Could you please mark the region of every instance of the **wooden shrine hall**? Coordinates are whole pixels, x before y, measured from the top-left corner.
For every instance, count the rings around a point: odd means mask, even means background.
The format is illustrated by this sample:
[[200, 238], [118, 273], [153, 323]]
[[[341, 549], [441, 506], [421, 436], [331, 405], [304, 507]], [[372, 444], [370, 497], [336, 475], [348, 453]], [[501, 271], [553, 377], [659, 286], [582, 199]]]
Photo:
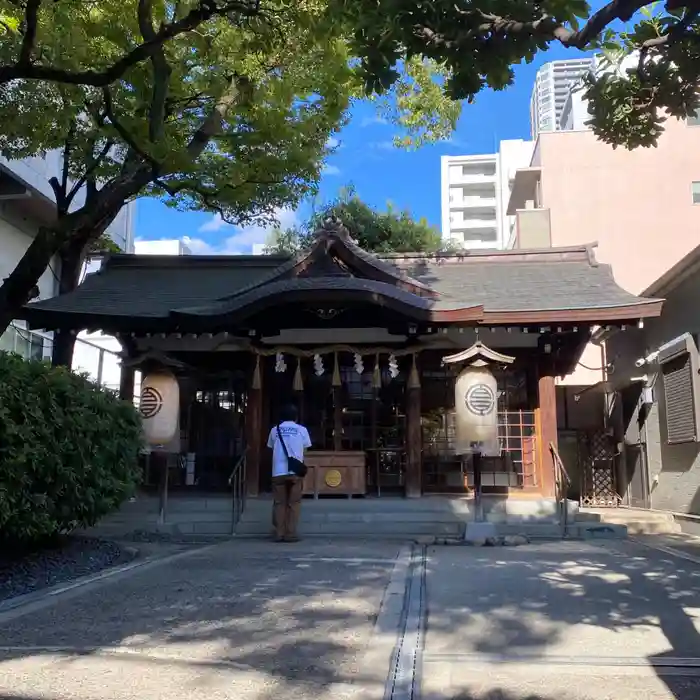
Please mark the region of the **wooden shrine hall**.
[[[340, 222], [329, 219], [316, 234], [312, 247], [296, 256], [187, 256], [113, 255], [70, 294], [27, 304], [23, 315], [33, 328], [101, 331], [119, 337], [124, 351], [121, 392], [125, 399], [134, 399], [134, 371], [166, 366], [178, 379], [180, 404], [179, 439], [168, 448], [170, 489], [208, 493], [227, 490], [232, 466], [245, 458], [247, 494], [253, 496], [271, 489], [271, 455], [264, 443], [283, 403], [295, 402], [313, 441], [305, 487], [307, 494], [354, 496], [469, 492], [473, 477], [470, 458], [455, 452], [455, 382], [462, 362], [481, 354], [496, 378], [497, 392], [471, 396], [476, 411], [495, 410], [498, 421], [498, 450], [482, 460], [484, 493], [555, 495], [555, 465], [549, 446], [557, 443], [556, 378], [572, 372], [595, 327], [632, 326], [661, 312], [662, 300], [635, 297], [615, 284], [611, 268], [596, 261], [592, 246], [536, 250], [472, 251], [455, 254], [397, 254], [376, 256], [358, 247]], [[154, 480], [146, 469], [145, 485]]]

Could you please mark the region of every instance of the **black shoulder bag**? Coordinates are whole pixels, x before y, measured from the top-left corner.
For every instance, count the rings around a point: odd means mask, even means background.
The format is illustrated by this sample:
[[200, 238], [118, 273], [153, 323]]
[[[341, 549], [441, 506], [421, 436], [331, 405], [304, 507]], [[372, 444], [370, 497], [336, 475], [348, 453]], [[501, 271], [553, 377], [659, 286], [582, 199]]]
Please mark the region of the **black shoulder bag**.
[[308, 469], [304, 462], [294, 457], [290, 456], [285, 442], [282, 435], [279, 423], [277, 426], [277, 433], [283, 449], [286, 458], [288, 463], [288, 470], [298, 477], [304, 478], [306, 476]]

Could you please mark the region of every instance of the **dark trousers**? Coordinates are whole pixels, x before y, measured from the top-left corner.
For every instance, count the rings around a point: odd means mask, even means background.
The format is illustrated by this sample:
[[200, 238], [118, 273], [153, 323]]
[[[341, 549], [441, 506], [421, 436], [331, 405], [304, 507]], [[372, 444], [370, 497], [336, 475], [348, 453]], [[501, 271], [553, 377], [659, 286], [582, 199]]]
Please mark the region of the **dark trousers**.
[[297, 537], [297, 528], [303, 488], [303, 480], [299, 477], [290, 475], [272, 478], [274, 503], [273, 520], [276, 537], [286, 539], [292, 539]]

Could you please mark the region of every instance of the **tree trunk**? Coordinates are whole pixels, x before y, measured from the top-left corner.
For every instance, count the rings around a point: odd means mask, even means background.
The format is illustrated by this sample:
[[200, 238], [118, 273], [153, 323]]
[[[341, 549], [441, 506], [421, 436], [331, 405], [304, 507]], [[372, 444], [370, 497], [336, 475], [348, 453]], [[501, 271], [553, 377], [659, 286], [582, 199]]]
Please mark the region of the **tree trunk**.
[[32, 290], [50, 263], [52, 256], [56, 253], [57, 241], [56, 233], [50, 229], [41, 227], [23, 256], [9, 276], [5, 279], [0, 287], [0, 336], [18, 315], [21, 309], [29, 300]]
[[[85, 246], [75, 241], [71, 241], [60, 255], [60, 270], [58, 294], [62, 295], [73, 291], [79, 284]], [[62, 329], [54, 332], [52, 352], [52, 365], [71, 367], [76, 337], [68, 330]]]

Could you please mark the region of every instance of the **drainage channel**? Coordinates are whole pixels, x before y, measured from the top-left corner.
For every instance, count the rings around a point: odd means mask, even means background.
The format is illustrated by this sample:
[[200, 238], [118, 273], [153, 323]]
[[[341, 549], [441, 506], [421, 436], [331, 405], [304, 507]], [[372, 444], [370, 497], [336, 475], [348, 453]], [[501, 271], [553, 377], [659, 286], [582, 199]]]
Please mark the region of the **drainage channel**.
[[406, 582], [402, 614], [397, 641], [394, 649], [384, 694], [384, 700], [418, 700], [420, 693], [420, 678], [425, 631], [426, 613], [426, 562], [427, 554], [425, 546], [414, 546], [411, 555], [411, 560]]

